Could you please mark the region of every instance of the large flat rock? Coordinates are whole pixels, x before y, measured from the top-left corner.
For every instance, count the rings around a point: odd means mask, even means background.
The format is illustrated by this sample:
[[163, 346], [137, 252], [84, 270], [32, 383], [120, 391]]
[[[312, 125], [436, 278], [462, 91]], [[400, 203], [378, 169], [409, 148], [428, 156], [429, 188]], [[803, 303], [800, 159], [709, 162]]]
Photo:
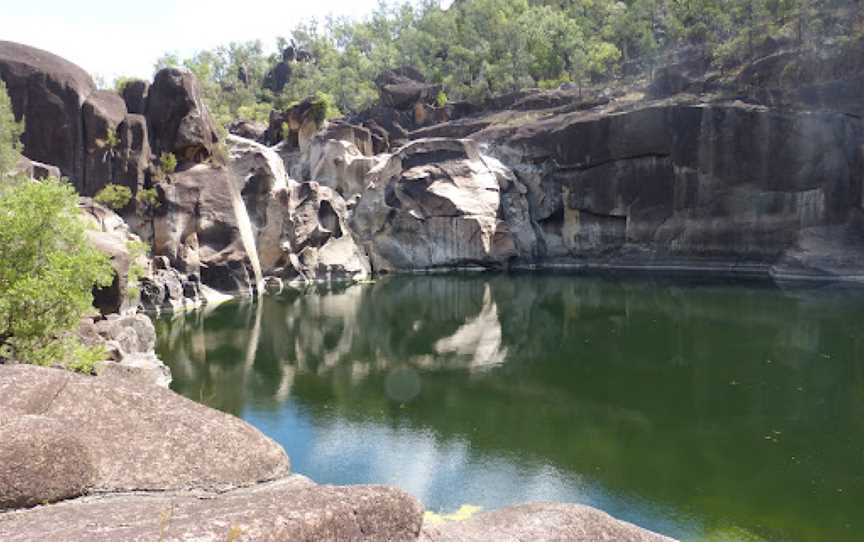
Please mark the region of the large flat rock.
[[[256, 429], [236, 418], [197, 404], [166, 389], [109, 376], [97, 378], [78, 375], [55, 369], [19, 365], [0, 367], [0, 412], [5, 413], [0, 428], [2, 448], [38, 449], [39, 461], [24, 469], [0, 469], [0, 503], [14, 507], [71, 497], [80, 494], [132, 491], [201, 490], [222, 491], [285, 477], [290, 471], [289, 460], [283, 449]], [[59, 488], [45, 486], [43, 481], [55, 476], [58, 469], [71, 477]], [[80, 457], [83, 471], [62, 467], [70, 457]], [[3, 436], [6, 428], [24, 427], [14, 432], [15, 438]]]
[[586, 506], [571, 504], [538, 503], [513, 507], [479, 514], [467, 520], [425, 526], [421, 538], [422, 542], [522, 542], [533, 541], [556, 542], [669, 542], [673, 540], [628, 523], [620, 521], [599, 510]]
[[315, 485], [301, 477], [292, 477], [281, 481], [229, 492], [218, 496], [184, 494], [168, 495], [152, 494], [86, 498], [28, 510], [0, 515], [0, 540], [7, 542], [41, 541], [46, 542], [158, 541], [193, 540], [197, 542], [252, 541], [409, 541], [418, 539], [424, 511], [416, 500], [397, 489], [378, 486], [333, 487]]

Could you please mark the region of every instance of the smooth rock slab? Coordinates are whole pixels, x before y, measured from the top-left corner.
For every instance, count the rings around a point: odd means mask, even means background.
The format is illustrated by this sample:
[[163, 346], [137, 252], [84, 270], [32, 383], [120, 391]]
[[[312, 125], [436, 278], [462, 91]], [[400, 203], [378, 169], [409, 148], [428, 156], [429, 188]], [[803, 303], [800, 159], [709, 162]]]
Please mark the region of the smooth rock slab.
[[617, 520], [602, 511], [586, 506], [569, 504], [537, 503], [513, 507], [479, 514], [467, 520], [425, 526], [420, 541], [425, 542], [528, 542], [669, 542], [673, 540], [628, 523]]
[[69, 428], [59, 421], [40, 416], [16, 415], [5, 412], [0, 415], [0, 509], [23, 508], [80, 496], [94, 483], [95, 469], [90, 452]]
[[[0, 367], [0, 412], [18, 412], [19, 416], [5, 416], [10, 424], [27, 415], [37, 415], [65, 428], [91, 457], [94, 473], [87, 492], [156, 491], [193, 489], [222, 491], [284, 477], [290, 472], [290, 461], [282, 448], [257, 430], [239, 419], [192, 402], [166, 389], [111, 377], [87, 377], [55, 369], [18, 365]], [[48, 438], [53, 430], [47, 425], [43, 436], [36, 426], [28, 438]], [[29, 495], [34, 502], [54, 499], [54, 493]], [[46, 450], [60, 460], [61, 450]], [[6, 488], [0, 485], [0, 502], [4, 499]]]
[[217, 496], [173, 495], [132, 495], [81, 499], [31, 510], [0, 515], [0, 540], [7, 542], [42, 541], [46, 542], [155, 541], [193, 540], [197, 542], [254, 541], [412, 541], [418, 538], [422, 521], [423, 507], [413, 498], [399, 490], [380, 486], [356, 486], [346, 487], [316, 486], [303, 477], [292, 477], [282, 481], [234, 491]]

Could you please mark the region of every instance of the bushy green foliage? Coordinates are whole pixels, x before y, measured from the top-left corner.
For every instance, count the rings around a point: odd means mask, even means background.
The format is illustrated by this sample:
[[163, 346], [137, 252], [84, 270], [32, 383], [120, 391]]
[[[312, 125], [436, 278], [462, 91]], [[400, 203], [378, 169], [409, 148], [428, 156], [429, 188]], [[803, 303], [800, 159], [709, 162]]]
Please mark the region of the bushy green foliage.
[[3, 185], [0, 195], [0, 357], [41, 365], [61, 364], [75, 370], [89, 371], [103, 353], [81, 346], [75, 331], [81, 317], [93, 310], [93, 286], [108, 286], [114, 276], [107, 257], [93, 248], [86, 239], [86, 225], [79, 215], [77, 194], [69, 184], [56, 179], [49, 179], [38, 183], [20, 182]]
[[141, 188], [136, 195], [136, 201], [140, 204], [152, 210], [158, 209], [161, 205], [158, 193], [155, 188], [146, 188], [148, 189]]
[[[572, 83], [582, 86], [606, 81], [626, 73], [649, 73], [650, 68], [666, 62], [665, 53], [676, 46], [704, 45], [718, 64], [749, 58], [767, 36], [786, 36], [806, 45], [829, 36], [852, 35], [862, 24], [862, 7], [857, 0], [533, 0], [470, 0], [455, 2], [449, 10], [442, 10], [437, 0], [417, 0], [413, 2], [382, 2], [366, 19], [330, 18], [323, 24], [316, 20], [302, 22], [291, 31], [291, 37], [300, 49], [310, 52], [314, 62], [292, 62], [290, 81], [278, 95], [262, 87], [266, 72], [282, 60], [280, 54], [265, 55], [260, 42], [230, 45], [183, 60], [172, 54], [162, 58], [159, 66], [182, 65], [199, 76], [211, 111], [222, 124], [237, 118], [265, 122], [270, 108], [287, 109], [288, 105], [320, 92], [332, 97], [334, 107], [344, 112], [356, 112], [371, 106], [379, 98], [375, 80], [382, 71], [405, 65], [417, 67], [429, 81], [443, 85], [450, 99], [479, 101], [493, 94], [540, 86], [552, 88], [557, 84]], [[289, 42], [282, 37], [277, 44], [280, 51]]]
[[176, 156], [172, 153], [162, 153], [160, 157], [159, 162], [160, 168], [163, 173], [167, 175], [175, 172], [178, 164]]
[[137, 299], [140, 294], [140, 281], [146, 274], [146, 269], [141, 262], [148, 252], [148, 246], [144, 242], [137, 240], [127, 242], [127, 249], [129, 253], [130, 264], [127, 276], [127, 296], [131, 301]]
[[21, 147], [20, 137], [23, 131], [23, 123], [16, 122], [12, 108], [11, 101], [6, 91], [5, 83], [0, 78], [0, 182], [14, 170], [20, 157]]
[[446, 106], [446, 105], [448, 101], [448, 97], [446, 93], [442, 90], [443, 91], [439, 91], [436, 97], [436, 104], [439, 108], [442, 107]]
[[97, 193], [94, 199], [96, 202], [106, 206], [116, 211], [123, 209], [129, 204], [132, 198], [131, 190], [125, 186], [110, 183]]

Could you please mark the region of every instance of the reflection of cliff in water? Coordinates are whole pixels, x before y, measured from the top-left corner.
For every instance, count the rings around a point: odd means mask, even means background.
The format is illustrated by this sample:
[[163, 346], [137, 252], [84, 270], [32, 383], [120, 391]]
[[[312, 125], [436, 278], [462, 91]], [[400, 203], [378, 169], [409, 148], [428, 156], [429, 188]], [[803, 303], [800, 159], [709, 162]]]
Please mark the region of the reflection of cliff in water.
[[647, 282], [614, 282], [576, 277], [438, 276], [387, 279], [371, 285], [293, 294], [263, 300], [259, 305], [221, 307], [207, 318], [189, 317], [159, 330], [164, 350], [171, 352], [178, 391], [239, 415], [245, 406], [273, 410], [289, 398], [318, 417], [434, 431], [437, 439], [468, 444], [473, 454], [509, 455], [530, 463], [534, 459], [595, 480], [612, 492], [620, 492], [696, 512], [705, 520], [747, 517], [760, 508], [765, 530], [786, 529], [797, 516], [805, 533], [810, 499], [829, 503], [837, 518], [857, 517], [850, 507], [864, 495], [861, 479], [849, 479], [850, 464], [864, 475], [864, 371], [857, 319], [863, 305], [860, 294], [791, 294], [768, 288], [689, 287]]

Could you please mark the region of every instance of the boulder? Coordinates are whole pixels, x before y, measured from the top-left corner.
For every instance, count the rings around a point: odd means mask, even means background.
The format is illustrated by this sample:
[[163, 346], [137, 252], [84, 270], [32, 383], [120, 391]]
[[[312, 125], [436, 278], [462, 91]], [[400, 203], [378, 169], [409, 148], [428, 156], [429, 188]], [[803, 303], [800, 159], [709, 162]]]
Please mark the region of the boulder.
[[83, 181], [78, 188], [79, 193], [86, 196], [94, 196], [107, 184], [115, 181], [115, 173], [119, 172], [120, 161], [118, 127], [125, 119], [127, 113], [125, 103], [119, 95], [111, 91], [96, 91], [87, 98], [82, 108], [84, 135], [84, 150], [85, 156]]
[[317, 133], [326, 120], [326, 105], [319, 97], [311, 96], [285, 111], [272, 110], [270, 114], [269, 124], [264, 140], [272, 146], [284, 141], [290, 148], [296, 148], [303, 152], [307, 149], [310, 142]]
[[228, 127], [228, 132], [233, 135], [256, 141], [263, 141], [265, 135], [267, 131], [267, 125], [243, 120], [238, 120], [231, 123]]
[[53, 54], [21, 44], [0, 40], [0, 76], [6, 84], [16, 118], [26, 118], [26, 125], [22, 139], [27, 157], [37, 161], [57, 166], [63, 174], [73, 180], [78, 188], [83, 181], [85, 170], [84, 135], [82, 105], [95, 90], [95, 84], [89, 75], [79, 67]]
[[125, 102], [127, 110], [129, 114], [142, 115], [146, 114], [147, 98], [150, 84], [142, 80], [131, 80], [126, 82], [122, 89], [121, 94]]
[[113, 314], [102, 320], [83, 319], [79, 326], [79, 334], [83, 343], [89, 346], [102, 346], [108, 354], [109, 358], [97, 366], [96, 373], [101, 376], [109, 375], [133, 380], [138, 383], [158, 385], [167, 388], [172, 380], [170, 369], [155, 355], [155, 329], [150, 319], [142, 314], [133, 314], [123, 315]]
[[146, 115], [150, 132], [151, 146], [155, 155], [159, 156], [163, 153], [173, 153], [180, 163], [200, 163], [212, 156], [219, 141], [218, 133], [200, 94], [200, 89], [197, 81], [191, 73], [174, 68], [165, 68], [157, 73], [148, 93]]
[[369, 174], [370, 183], [353, 213], [351, 225], [371, 256], [374, 269], [381, 271], [442, 268], [468, 266], [501, 267], [517, 254], [514, 238], [502, 215], [500, 178], [483, 161], [475, 142], [467, 140], [427, 139], [415, 141], [401, 148]]
[[232, 541], [270, 541], [287, 540], [396, 542], [417, 540], [422, 521], [423, 508], [416, 500], [399, 490], [377, 486], [332, 487], [315, 485], [299, 476], [253, 488], [236, 490], [220, 495], [208, 495], [204, 498], [190, 495], [139, 495], [115, 496], [98, 499], [83, 499], [0, 516], [0, 537], [6, 542], [34, 540], [78, 542], [163, 540], [167, 541], [192, 540], [217, 542]]
[[76, 497], [85, 493], [95, 482], [96, 470], [92, 455], [96, 450], [89, 450], [77, 436], [74, 429], [61, 421], [44, 416], [9, 413], [4, 410], [0, 417], [0, 512], [8, 509], [25, 508]]
[[[63, 370], [21, 365], [0, 366], [0, 412], [13, 412], [11, 418], [31, 427], [27, 438], [50, 440], [72, 435], [69, 445], [85, 469], [74, 479], [86, 482], [88, 493], [136, 491], [199, 490], [224, 491], [286, 476], [289, 470], [289, 459], [278, 445], [241, 420], [197, 404], [159, 386], [144, 386], [129, 380], [109, 377], [97, 378], [70, 373]], [[52, 490], [49, 495], [36, 493], [27, 497], [33, 502], [49, 500], [59, 492]], [[26, 420], [29, 415], [47, 419], [42, 425]], [[0, 493], [12, 488], [2, 483]], [[77, 472], [67, 466], [63, 472]], [[1, 449], [6, 453], [6, 438]], [[0, 533], [7, 526], [0, 523]], [[65, 431], [56, 431], [59, 424]], [[64, 483], [67, 488], [76, 484]], [[38, 484], [31, 486], [41, 491]]]
[[336, 191], [313, 182], [299, 184], [292, 192], [290, 207], [292, 211], [289, 230], [290, 264], [282, 274], [286, 278], [299, 278], [307, 282], [352, 281], [365, 280], [371, 277], [371, 267], [367, 256], [354, 239], [347, 220], [348, 212], [345, 200]]
[[424, 525], [420, 541], [425, 542], [484, 542], [492, 540], [499, 542], [544, 541], [591, 542], [604, 541], [627, 542], [673, 542], [671, 539], [614, 518], [603, 512], [587, 506], [568, 504], [539, 503], [512, 507], [496, 511], [481, 513], [463, 521], [456, 521], [435, 525]]
[[25, 175], [31, 179], [43, 179], [51, 177], [60, 179], [61, 175], [60, 169], [54, 166], [31, 160], [23, 156], [21, 156], [16, 167], [16, 171]]
[[145, 186], [148, 180], [151, 160], [151, 152], [146, 118], [138, 114], [127, 114], [117, 129], [119, 140], [119, 145], [115, 150], [115, 156], [112, 182], [129, 187], [133, 195], [137, 195], [138, 191]]
[[254, 230], [263, 274], [283, 279], [305, 281], [358, 280], [368, 278], [370, 271], [368, 260], [354, 241], [347, 224], [348, 209], [344, 199], [337, 192], [313, 182], [298, 183], [288, 177], [281, 159], [274, 149], [232, 135], [228, 140], [231, 155], [230, 168], [236, 188], [240, 192]]
[[366, 185], [366, 175], [380, 162], [380, 158], [367, 156], [352, 143], [346, 140], [328, 139], [317, 137], [310, 146], [308, 162], [310, 167], [310, 173], [309, 178], [335, 190], [347, 198], [364, 192]]
[[[130, 243], [141, 240], [136, 236], [131, 234], [127, 225], [116, 213], [88, 198], [80, 198], [79, 207], [82, 217], [92, 225], [87, 232], [88, 241], [98, 250], [108, 256], [114, 272], [114, 280], [110, 286], [94, 290], [94, 304], [103, 315], [122, 312], [137, 305], [137, 297], [130, 292], [128, 283], [130, 268], [134, 264], [130, 250]], [[137, 264], [143, 269], [149, 269], [149, 263], [143, 254]]]
[[379, 75], [376, 81], [379, 91], [382, 105], [400, 110], [413, 110], [416, 104], [420, 103], [433, 104], [442, 88], [440, 85], [429, 84], [417, 69], [410, 67], [405, 67], [394, 70], [388, 70]]
[[252, 292], [258, 290], [263, 280], [255, 240], [255, 235], [247, 209], [228, 169], [200, 165], [172, 175], [169, 182], [162, 182], [157, 187], [162, 205], [154, 212], [153, 223], [154, 238], [153, 255], [167, 257], [172, 267], [189, 276], [200, 276], [202, 283], [222, 292]]

